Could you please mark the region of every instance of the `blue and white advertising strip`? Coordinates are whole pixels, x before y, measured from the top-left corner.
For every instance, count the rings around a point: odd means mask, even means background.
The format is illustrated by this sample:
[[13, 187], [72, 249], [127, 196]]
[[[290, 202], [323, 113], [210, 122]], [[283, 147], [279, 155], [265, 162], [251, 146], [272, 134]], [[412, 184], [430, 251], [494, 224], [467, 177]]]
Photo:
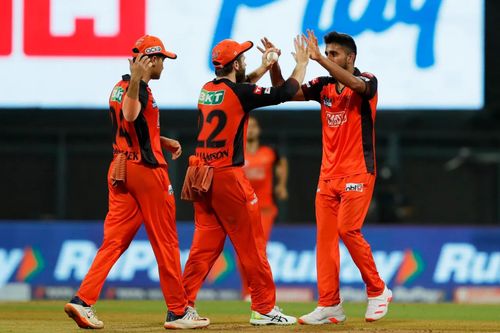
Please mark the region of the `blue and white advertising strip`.
[[[380, 274], [390, 287], [400, 292], [403, 298], [412, 299], [412, 293], [438, 300], [464, 299], [465, 295], [479, 295], [484, 288], [498, 293], [500, 286], [500, 228], [458, 227], [367, 227], [362, 230], [370, 245]], [[84, 277], [102, 240], [102, 223], [22, 222], [13, 221], [0, 223], [0, 287], [16, 282], [27, 283], [36, 289], [44, 286], [77, 288]], [[293, 226], [279, 225], [274, 228], [267, 250], [269, 260], [277, 287], [298, 291], [304, 288], [316, 291], [315, 241], [316, 233], [314, 226]], [[111, 271], [107, 280], [106, 288], [158, 288], [159, 279], [156, 261], [144, 230], [140, 229], [135, 239]], [[233, 250], [227, 241], [225, 250], [208, 276], [204, 287], [213, 290], [237, 290], [241, 285]], [[341, 245], [340, 281], [343, 292], [351, 299], [362, 298], [364, 285], [358, 270], [352, 261], [345, 247]], [[191, 223], [181, 223], [178, 228], [182, 263], [186, 263], [194, 229]], [[426, 291], [434, 294], [425, 295]]]
[[[322, 36], [333, 30], [348, 33], [354, 37], [358, 46], [357, 66], [363, 71], [372, 72], [379, 80], [379, 107], [385, 109], [482, 109], [484, 102], [484, 0], [211, 0], [207, 1], [119, 0], [5, 0], [0, 2], [0, 67], [4, 76], [11, 79], [1, 87], [0, 107], [47, 107], [78, 108], [87, 107], [106, 108], [111, 88], [128, 69], [127, 58], [136, 39], [146, 33], [161, 37], [167, 49], [179, 54], [177, 61], [167, 60], [162, 80], [151, 84], [161, 108], [195, 109], [201, 86], [215, 76], [210, 60], [212, 46], [227, 37], [240, 41], [250, 40], [257, 44], [266, 35], [283, 52], [279, 60], [286, 78], [291, 72], [295, 63], [292, 56], [294, 36], [310, 29], [315, 30], [323, 51]], [[254, 70], [261, 62], [261, 53], [255, 47], [246, 54], [247, 70]], [[306, 79], [328, 74], [322, 67], [311, 61]], [[285, 104], [282, 108], [300, 108], [319, 109], [314, 102]], [[264, 86], [271, 85], [267, 76], [259, 83]]]

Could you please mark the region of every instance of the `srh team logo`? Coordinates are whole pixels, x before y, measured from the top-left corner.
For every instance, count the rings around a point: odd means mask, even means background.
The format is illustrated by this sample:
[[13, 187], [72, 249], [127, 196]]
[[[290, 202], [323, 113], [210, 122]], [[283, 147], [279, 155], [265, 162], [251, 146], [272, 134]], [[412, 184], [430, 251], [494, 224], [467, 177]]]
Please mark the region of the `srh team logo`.
[[329, 127], [338, 127], [347, 122], [347, 115], [345, 111], [340, 111], [342, 112], [326, 112], [326, 118], [328, 126]]

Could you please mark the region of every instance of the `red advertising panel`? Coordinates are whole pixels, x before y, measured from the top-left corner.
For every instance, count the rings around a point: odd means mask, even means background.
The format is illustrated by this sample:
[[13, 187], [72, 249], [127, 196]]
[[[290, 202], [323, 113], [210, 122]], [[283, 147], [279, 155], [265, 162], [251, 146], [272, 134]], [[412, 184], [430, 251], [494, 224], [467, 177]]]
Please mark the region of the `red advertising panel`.
[[12, 8], [12, 0], [0, 0], [0, 55], [9, 55], [12, 50], [12, 15], [13, 17]]
[[145, 24], [146, 0], [119, 0], [119, 33], [114, 36], [96, 36], [94, 28], [94, 18], [75, 18], [75, 33], [70, 36], [55, 36], [50, 32], [51, 8], [50, 0], [31, 0], [24, 2], [24, 50], [27, 55], [34, 56], [121, 56], [130, 54], [131, 48], [138, 37], [145, 34]]

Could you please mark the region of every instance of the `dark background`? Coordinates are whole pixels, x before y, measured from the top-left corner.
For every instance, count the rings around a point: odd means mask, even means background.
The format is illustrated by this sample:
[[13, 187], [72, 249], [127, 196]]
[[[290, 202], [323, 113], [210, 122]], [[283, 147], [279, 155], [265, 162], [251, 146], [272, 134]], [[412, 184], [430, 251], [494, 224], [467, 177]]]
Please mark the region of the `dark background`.
[[[445, 224], [500, 224], [500, 64], [500, 1], [486, 0], [485, 80], [485, 106], [483, 111], [378, 111], [376, 120], [378, 176], [372, 208], [368, 217], [368, 223]], [[0, 109], [0, 173], [2, 180], [0, 191], [0, 219], [104, 219], [107, 209], [106, 175], [111, 155], [111, 132], [108, 110]], [[290, 175], [288, 185], [290, 200], [280, 204], [280, 222], [293, 223], [314, 223], [314, 199], [321, 157], [321, 129], [319, 111], [255, 111], [263, 130], [263, 141], [274, 145], [289, 159]], [[179, 200], [188, 155], [194, 151], [197, 112], [193, 110], [168, 110], [161, 113], [162, 134], [179, 140], [183, 145], [184, 154], [180, 160], [170, 163], [169, 172], [177, 196], [178, 220], [190, 220], [193, 216], [191, 204]], [[467, 40], [462, 47], [467, 52]]]

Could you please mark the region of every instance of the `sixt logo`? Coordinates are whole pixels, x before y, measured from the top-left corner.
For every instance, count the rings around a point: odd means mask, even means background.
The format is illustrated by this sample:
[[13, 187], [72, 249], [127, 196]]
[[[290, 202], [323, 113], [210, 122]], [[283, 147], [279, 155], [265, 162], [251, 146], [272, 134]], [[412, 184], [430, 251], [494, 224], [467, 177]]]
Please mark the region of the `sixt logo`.
[[17, 272], [15, 279], [20, 282], [28, 282], [38, 273], [44, 268], [44, 262], [39, 250], [29, 247], [24, 249], [14, 248], [9, 251], [0, 248], [0, 267], [2, 268], [0, 271], [0, 287], [4, 285], [13, 277], [17, 269]]
[[[435, 61], [435, 54], [434, 50], [438, 13], [441, 6], [442, 0], [427, 0], [420, 6], [415, 6], [413, 0], [374, 0], [364, 1], [366, 5], [360, 17], [353, 17], [351, 5], [354, 1], [350, 0], [337, 0], [330, 13], [324, 13], [329, 7], [330, 1], [307, 0], [304, 10], [301, 31], [312, 28], [320, 38], [327, 33], [334, 30], [349, 34], [355, 37], [368, 31], [378, 33], [382, 33], [399, 24], [405, 24], [418, 27], [419, 32], [416, 36], [416, 57], [415, 62], [418, 67], [423, 68], [433, 67]], [[238, 16], [238, 11], [264, 7], [278, 1], [276, 0], [223, 0], [210, 50], [222, 39], [232, 38], [233, 27]], [[327, 16], [332, 18], [330, 27], [320, 23], [322, 16]], [[214, 67], [209, 57], [208, 62], [209, 69]], [[388, 15], [386, 7], [391, 9]]]

